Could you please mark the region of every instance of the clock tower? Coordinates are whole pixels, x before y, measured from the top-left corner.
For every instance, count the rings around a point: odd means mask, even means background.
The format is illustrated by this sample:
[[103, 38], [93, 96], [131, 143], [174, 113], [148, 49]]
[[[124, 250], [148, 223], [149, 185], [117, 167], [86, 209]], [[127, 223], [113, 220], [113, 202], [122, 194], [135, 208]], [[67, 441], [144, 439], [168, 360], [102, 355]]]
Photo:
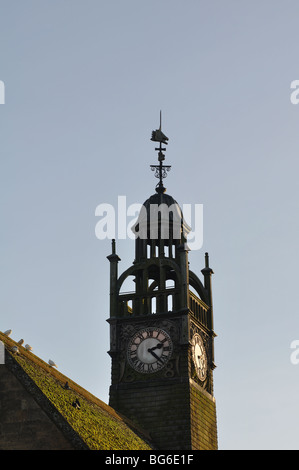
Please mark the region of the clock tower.
[[[143, 205], [134, 228], [135, 238], [135, 258], [132, 265], [119, 276], [118, 265], [120, 259], [116, 253], [115, 239], [112, 243], [112, 253], [107, 257], [110, 263], [110, 348], [112, 368], [109, 404], [149, 433], [157, 449], [168, 450], [186, 450], [217, 449], [216, 405], [213, 391], [214, 347], [213, 310], [211, 280], [213, 272], [209, 265], [209, 255], [205, 254], [205, 267], [201, 270], [203, 281], [189, 268], [187, 238], [190, 230], [176, 201], [164, 191], [163, 180], [171, 167], [162, 164], [165, 158], [163, 144], [167, 144], [168, 138], [162, 133], [160, 117], [160, 128], [152, 133], [152, 141], [159, 142], [158, 153], [158, 165], [150, 165], [159, 179], [155, 193], [147, 199]], [[127, 279], [132, 279], [134, 287], [131, 292], [124, 292], [123, 285]]]

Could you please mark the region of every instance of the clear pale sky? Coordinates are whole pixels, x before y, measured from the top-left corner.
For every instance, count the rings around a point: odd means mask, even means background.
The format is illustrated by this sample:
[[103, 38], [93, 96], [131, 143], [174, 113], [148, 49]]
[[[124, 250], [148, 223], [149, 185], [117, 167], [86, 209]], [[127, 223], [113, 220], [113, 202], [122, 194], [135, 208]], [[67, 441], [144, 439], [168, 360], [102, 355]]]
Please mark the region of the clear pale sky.
[[[1, 193], [1, 265], [0, 330], [13, 329], [11, 337], [17, 341], [22, 338], [33, 347], [33, 352], [47, 362], [50, 357], [57, 363], [60, 371], [107, 403], [110, 382], [109, 331], [109, 262], [105, 257], [111, 253], [111, 240], [97, 240], [95, 208], [103, 202], [117, 206], [118, 196], [126, 196], [127, 204], [142, 203], [153, 193], [157, 181], [150, 169], [157, 157], [150, 135], [159, 126], [159, 112], [162, 108], [163, 129], [169, 138], [166, 163], [173, 166], [165, 181], [167, 192], [181, 204], [203, 204], [204, 229], [202, 249], [190, 252], [190, 268], [199, 275], [204, 265], [204, 252], [208, 251], [214, 272], [213, 283], [216, 369], [214, 375], [220, 449], [298, 449], [299, 394], [299, 366], [291, 363], [291, 342], [299, 338], [298, 246], [299, 234], [299, 106], [290, 103], [291, 81], [298, 79], [299, 3], [295, 0], [220, 0], [108, 1], [98, 0], [6, 1], [0, 0], [0, 79], [5, 85], [5, 104], [0, 105]], [[134, 241], [116, 239], [116, 249], [120, 258], [119, 273], [130, 266], [134, 258]]]

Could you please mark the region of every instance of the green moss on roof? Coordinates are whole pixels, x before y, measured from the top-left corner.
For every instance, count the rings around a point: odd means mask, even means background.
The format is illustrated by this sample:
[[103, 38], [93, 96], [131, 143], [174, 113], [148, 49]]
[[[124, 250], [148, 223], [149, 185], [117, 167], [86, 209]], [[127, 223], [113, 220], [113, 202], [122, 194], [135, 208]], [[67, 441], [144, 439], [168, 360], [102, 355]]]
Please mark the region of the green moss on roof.
[[[16, 345], [14, 341], [4, 335], [0, 331], [0, 340], [2, 340], [10, 353], [22, 368], [66, 420], [74, 430], [92, 450], [150, 450], [151, 448], [147, 442], [137, 435], [124, 418], [119, 415], [110, 407], [56, 370], [52, 368], [42, 360], [18, 345], [20, 354], [12, 354], [10, 351], [11, 346]], [[80, 403], [80, 409], [73, 407], [72, 404], [77, 398]], [[65, 381], [69, 382], [70, 390], [64, 389]]]

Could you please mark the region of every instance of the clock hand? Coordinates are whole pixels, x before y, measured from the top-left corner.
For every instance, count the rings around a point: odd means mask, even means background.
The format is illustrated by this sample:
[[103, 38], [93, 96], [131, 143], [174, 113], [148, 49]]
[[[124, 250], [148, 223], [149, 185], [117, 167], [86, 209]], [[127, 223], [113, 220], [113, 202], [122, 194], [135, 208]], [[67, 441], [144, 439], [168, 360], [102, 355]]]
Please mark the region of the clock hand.
[[163, 345], [162, 343], [158, 343], [157, 345], [153, 347], [148, 349], [148, 352], [150, 352], [156, 349], [160, 349], [164, 346]]
[[153, 348], [149, 348], [148, 351], [149, 352], [154, 356], [152, 357], [154, 357], [159, 361], [163, 363], [165, 362], [152, 351]]

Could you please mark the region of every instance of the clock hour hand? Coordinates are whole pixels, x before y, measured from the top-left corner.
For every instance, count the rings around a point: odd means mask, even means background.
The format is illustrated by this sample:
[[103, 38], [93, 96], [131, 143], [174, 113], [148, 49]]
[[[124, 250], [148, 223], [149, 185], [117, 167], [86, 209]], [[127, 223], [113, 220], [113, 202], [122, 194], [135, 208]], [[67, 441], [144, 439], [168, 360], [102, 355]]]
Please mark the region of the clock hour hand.
[[148, 352], [150, 352], [156, 349], [160, 349], [164, 346], [163, 345], [162, 343], [158, 343], [157, 345], [153, 347], [148, 349]]

